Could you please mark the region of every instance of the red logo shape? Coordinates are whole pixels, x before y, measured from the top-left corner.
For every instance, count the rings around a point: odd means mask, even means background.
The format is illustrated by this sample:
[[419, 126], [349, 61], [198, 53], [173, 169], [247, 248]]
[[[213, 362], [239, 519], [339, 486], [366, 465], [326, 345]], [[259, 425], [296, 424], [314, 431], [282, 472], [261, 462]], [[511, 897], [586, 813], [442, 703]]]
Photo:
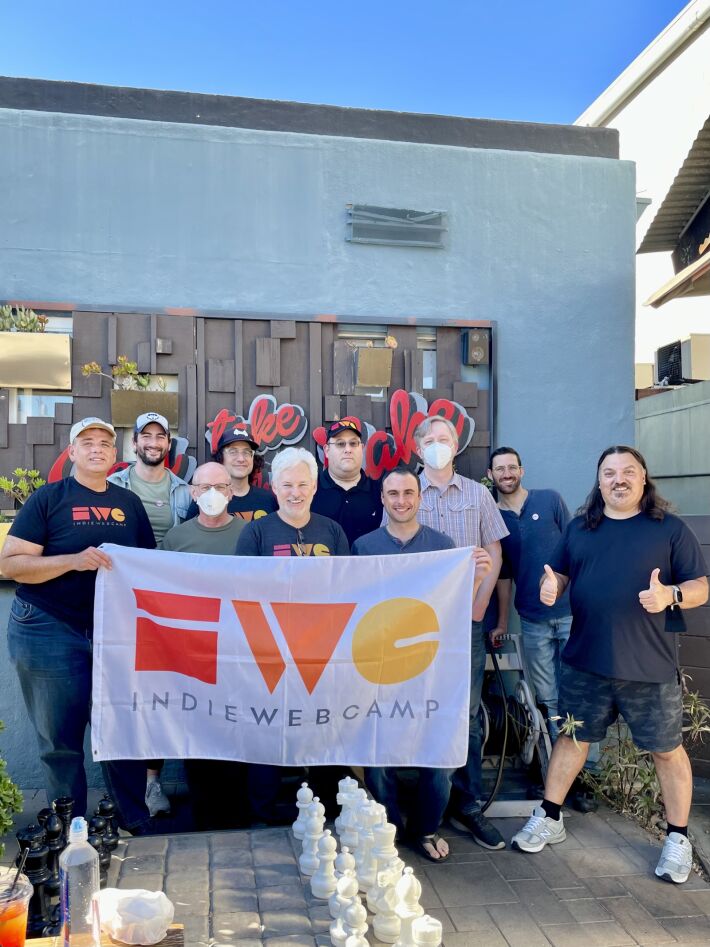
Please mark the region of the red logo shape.
[[270, 603], [278, 621], [301, 677], [309, 694], [313, 692], [340, 639], [355, 608], [355, 603], [331, 604], [287, 603]]

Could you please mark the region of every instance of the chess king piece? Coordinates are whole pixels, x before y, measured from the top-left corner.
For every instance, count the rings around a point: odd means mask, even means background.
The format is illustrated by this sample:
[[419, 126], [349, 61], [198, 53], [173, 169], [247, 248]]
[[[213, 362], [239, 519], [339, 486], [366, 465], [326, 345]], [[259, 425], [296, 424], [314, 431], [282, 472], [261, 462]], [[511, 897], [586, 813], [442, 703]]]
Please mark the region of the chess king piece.
[[50, 922], [49, 899], [45, 884], [52, 878], [48, 866], [49, 849], [45, 840], [45, 830], [40, 826], [32, 824], [16, 833], [20, 849], [16, 861], [18, 868], [25, 849], [28, 849], [24, 872], [34, 889], [28, 909], [27, 933], [29, 937], [41, 937]]
[[334, 822], [335, 831], [339, 836], [341, 833], [341, 822], [343, 810], [346, 806], [351, 798], [354, 798], [354, 793], [359, 788], [358, 781], [349, 776], [346, 776], [338, 782], [338, 791], [336, 795], [336, 803], [341, 806], [341, 812], [336, 818]]
[[308, 787], [308, 783], [303, 782], [297, 793], [297, 802], [298, 816], [292, 826], [293, 835], [297, 839], [302, 841], [305, 833], [305, 827], [308, 814], [308, 809], [314, 798], [312, 790]]
[[425, 914], [421, 917], [414, 920], [412, 924], [412, 935], [414, 944], [418, 947], [441, 947], [442, 942], [443, 930], [442, 923], [437, 919]]
[[344, 937], [342, 925], [342, 916], [346, 908], [357, 899], [358, 887], [357, 878], [352, 870], [346, 870], [343, 876], [337, 881], [335, 893], [329, 898], [329, 912], [334, 921], [330, 926], [331, 940], [335, 943], [333, 939], [336, 933]]
[[395, 947], [415, 947], [412, 937], [412, 925], [415, 920], [423, 915], [424, 911], [419, 902], [422, 890], [420, 882], [415, 878], [412, 867], [406, 867], [402, 877], [397, 883], [395, 889], [397, 901], [395, 911], [401, 922], [400, 938], [395, 942]]
[[337, 849], [337, 842], [329, 830], [325, 830], [317, 844], [317, 848], [319, 864], [310, 881], [311, 890], [314, 897], [320, 900], [327, 900], [336, 890], [336, 880], [334, 865]]
[[376, 893], [373, 902], [374, 917], [372, 926], [376, 938], [384, 943], [394, 944], [400, 936], [401, 922], [396, 913], [397, 898], [395, 888], [396, 883], [399, 879], [399, 873], [394, 869], [387, 869], [378, 872], [377, 877]]
[[306, 821], [305, 833], [302, 842], [302, 853], [299, 859], [299, 867], [302, 873], [309, 876], [314, 874], [319, 865], [318, 850], [318, 842], [324, 833], [323, 829], [325, 821], [324, 808], [316, 796], [309, 808], [309, 815]]

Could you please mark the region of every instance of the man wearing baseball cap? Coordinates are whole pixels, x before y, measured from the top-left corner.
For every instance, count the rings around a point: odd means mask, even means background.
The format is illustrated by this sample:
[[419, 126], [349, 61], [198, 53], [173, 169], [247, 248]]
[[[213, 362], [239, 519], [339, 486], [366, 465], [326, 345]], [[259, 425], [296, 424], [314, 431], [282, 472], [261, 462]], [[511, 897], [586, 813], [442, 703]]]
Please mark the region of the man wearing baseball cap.
[[[227, 427], [220, 437], [216, 451], [211, 455], [214, 461], [223, 465], [230, 476], [232, 488], [232, 496], [227, 507], [227, 513], [246, 521], [259, 519], [278, 509], [278, 504], [272, 492], [257, 486], [253, 482], [263, 465], [263, 458], [257, 452], [258, 446], [248, 425]], [[199, 511], [197, 504], [193, 501], [188, 512], [188, 519], [197, 516]]]
[[164, 465], [170, 449], [171, 437], [168, 422], [165, 417], [155, 412], [148, 412], [139, 416], [135, 423], [132, 443], [136, 456], [136, 461], [125, 468], [112, 474], [109, 481], [134, 493], [140, 498], [148, 515], [158, 546], [161, 547], [163, 538], [169, 529], [186, 519], [191, 499], [188, 485]]
[[324, 448], [327, 465], [319, 473], [317, 491], [312, 504], [312, 511], [335, 520], [343, 529], [351, 546], [356, 539], [378, 528], [381, 523], [383, 510], [380, 483], [367, 476], [363, 470], [363, 446], [360, 420], [352, 417], [346, 417], [335, 421], [326, 427], [327, 442]]
[[75, 815], [85, 814], [87, 791], [84, 763], [84, 734], [90, 719], [94, 590], [98, 568], [111, 569], [111, 558], [99, 548], [104, 543], [143, 548], [155, 548], [155, 540], [145, 509], [137, 497], [108, 482], [106, 476], [116, 460], [115, 431], [111, 424], [92, 416], [74, 424], [71, 428], [69, 454], [74, 466], [72, 476], [44, 486], [31, 495], [16, 516], [0, 556], [0, 571], [18, 584], [8, 623], [8, 651], [17, 672], [28, 714], [35, 729], [49, 802], [62, 795], [75, 798]]

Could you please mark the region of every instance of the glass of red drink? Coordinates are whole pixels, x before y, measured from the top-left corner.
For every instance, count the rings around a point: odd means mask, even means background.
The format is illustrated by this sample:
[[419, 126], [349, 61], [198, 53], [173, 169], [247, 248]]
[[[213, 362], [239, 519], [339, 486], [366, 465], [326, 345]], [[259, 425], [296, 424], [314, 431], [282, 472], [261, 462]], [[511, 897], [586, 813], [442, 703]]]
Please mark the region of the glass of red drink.
[[27, 925], [28, 905], [33, 892], [33, 887], [25, 875], [20, 874], [14, 887], [12, 887], [16, 872], [15, 868], [0, 868], [0, 946], [5, 947], [24, 947]]

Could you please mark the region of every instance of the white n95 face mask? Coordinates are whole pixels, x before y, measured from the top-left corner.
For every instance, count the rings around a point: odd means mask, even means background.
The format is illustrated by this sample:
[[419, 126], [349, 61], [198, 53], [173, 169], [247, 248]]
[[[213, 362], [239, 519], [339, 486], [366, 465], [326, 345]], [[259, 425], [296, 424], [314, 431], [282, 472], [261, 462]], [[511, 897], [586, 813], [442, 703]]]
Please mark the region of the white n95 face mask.
[[224, 512], [228, 504], [228, 498], [223, 494], [211, 487], [206, 493], [199, 496], [196, 501], [199, 508], [205, 515], [213, 516], [217, 516]]
[[436, 470], [440, 470], [446, 467], [448, 463], [452, 460], [453, 452], [450, 446], [442, 443], [435, 442], [426, 446], [422, 453], [422, 458], [427, 465]]

